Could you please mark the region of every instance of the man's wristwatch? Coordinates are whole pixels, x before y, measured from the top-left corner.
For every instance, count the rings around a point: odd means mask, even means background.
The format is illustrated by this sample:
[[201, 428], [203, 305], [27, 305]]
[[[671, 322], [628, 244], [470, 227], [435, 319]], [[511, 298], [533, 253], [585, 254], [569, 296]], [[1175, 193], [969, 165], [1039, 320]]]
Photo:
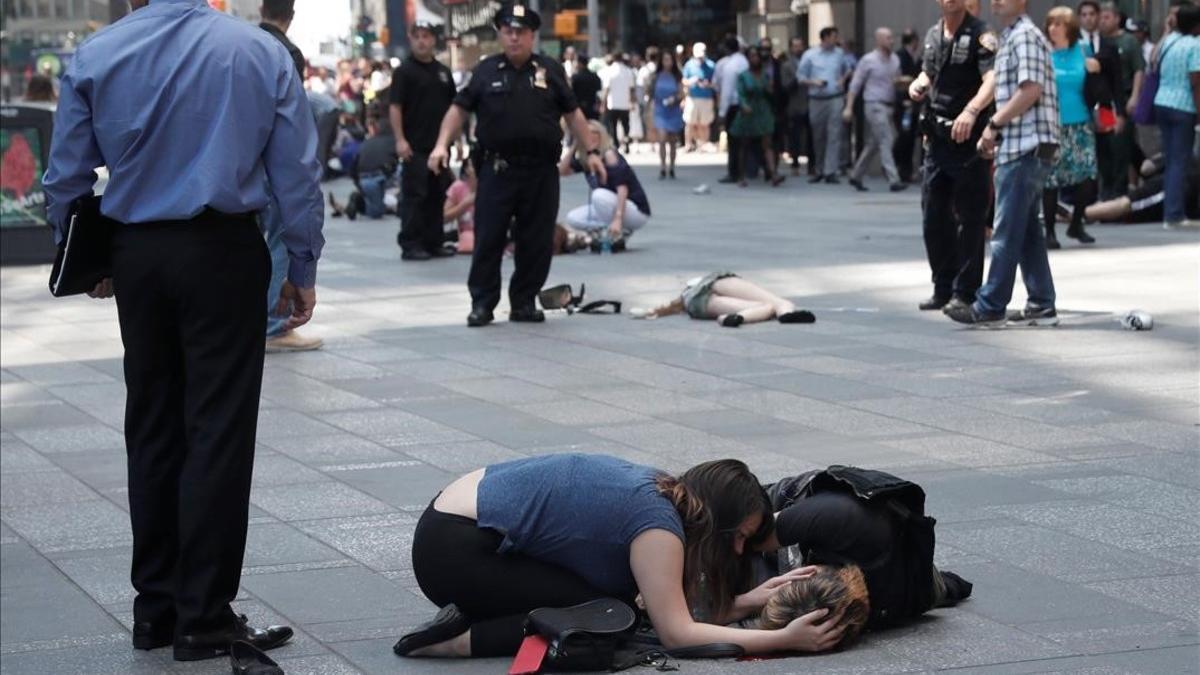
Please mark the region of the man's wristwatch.
[[988, 122], [988, 127], [994, 131], [1000, 131], [1003, 127], [996, 122], [995, 118], [991, 118]]

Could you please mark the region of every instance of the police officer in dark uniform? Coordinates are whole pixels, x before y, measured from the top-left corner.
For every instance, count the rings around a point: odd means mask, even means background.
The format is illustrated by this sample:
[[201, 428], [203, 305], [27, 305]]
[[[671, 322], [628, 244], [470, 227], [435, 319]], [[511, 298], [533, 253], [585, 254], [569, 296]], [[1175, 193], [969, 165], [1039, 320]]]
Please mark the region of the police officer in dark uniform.
[[[458, 95], [443, 120], [438, 140], [427, 165], [435, 174], [447, 169], [449, 145], [461, 130], [470, 112], [477, 114], [476, 134], [479, 147], [472, 159], [476, 162], [479, 185], [475, 203], [475, 248], [468, 282], [473, 308], [466, 322], [473, 328], [490, 324], [501, 293], [501, 262], [510, 231], [515, 245], [515, 269], [509, 285], [510, 321], [544, 322], [544, 314], [536, 308], [535, 297], [547, 278], [551, 264], [554, 226], [559, 204], [559, 176], [556, 164], [562, 150], [561, 118], [566, 120], [575, 138], [590, 139], [586, 124], [561, 65], [556, 60], [533, 53], [534, 36], [541, 23], [539, 15], [522, 3], [503, 6], [494, 20], [504, 52], [484, 59], [474, 70], [469, 83]], [[606, 180], [606, 173], [598, 148], [589, 148], [588, 169]]]
[[395, 73], [391, 84], [389, 113], [391, 125], [394, 132], [396, 153], [403, 164], [401, 183], [402, 198], [399, 207], [401, 229], [397, 239], [404, 260], [427, 260], [433, 257], [448, 257], [455, 254], [444, 249], [443, 211], [449, 176], [431, 172], [428, 167], [428, 157], [437, 141], [440, 124], [455, 96], [455, 87], [450, 69], [435, 59], [436, 36], [434, 25], [419, 20], [412, 27], [410, 34], [411, 55], [403, 61]]
[[918, 306], [923, 310], [938, 310], [953, 302], [971, 304], [982, 282], [984, 233], [989, 211], [991, 187], [990, 162], [979, 157], [975, 146], [991, 115], [994, 92], [993, 60], [998, 46], [995, 34], [989, 31], [984, 22], [968, 13], [963, 0], [939, 0], [943, 18], [930, 29], [926, 37], [922, 72], [908, 88], [913, 101], [926, 101], [921, 116], [921, 128], [925, 138], [923, 198], [923, 232], [934, 285], [933, 295]]

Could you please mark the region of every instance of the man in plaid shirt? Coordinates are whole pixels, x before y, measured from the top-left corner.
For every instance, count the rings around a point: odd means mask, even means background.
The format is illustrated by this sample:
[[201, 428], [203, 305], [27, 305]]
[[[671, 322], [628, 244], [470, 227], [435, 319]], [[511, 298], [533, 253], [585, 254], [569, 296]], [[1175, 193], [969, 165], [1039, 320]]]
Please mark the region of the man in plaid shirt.
[[[949, 308], [946, 314], [959, 323], [996, 328], [1010, 322], [1032, 325], [1057, 325], [1055, 289], [1048, 261], [1043, 229], [1039, 224], [1037, 214], [1043, 183], [1056, 154], [1059, 132], [1057, 95], [1049, 42], [1026, 13], [1027, 0], [992, 0], [992, 12], [999, 24], [1006, 26], [995, 61], [996, 101], [997, 109], [977, 145], [982, 156], [995, 158], [996, 211], [991, 245], [992, 257], [987, 279], [973, 304]], [[1011, 297], [1019, 264], [1029, 299], [1024, 310], [1005, 315]]]

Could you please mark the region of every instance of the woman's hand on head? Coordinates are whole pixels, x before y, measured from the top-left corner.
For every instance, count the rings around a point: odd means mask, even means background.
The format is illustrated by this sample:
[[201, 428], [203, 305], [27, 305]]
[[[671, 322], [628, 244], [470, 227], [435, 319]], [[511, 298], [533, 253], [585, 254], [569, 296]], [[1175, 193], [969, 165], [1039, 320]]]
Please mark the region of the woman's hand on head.
[[812, 576], [817, 570], [817, 566], [805, 566], [791, 570], [784, 574], [772, 578], [745, 594], [746, 602], [756, 608], [761, 609], [775, 592], [780, 588], [794, 581]]
[[781, 648], [788, 650], [811, 652], [820, 652], [832, 649], [841, 641], [845, 628], [841, 624], [842, 614], [830, 616], [830, 609], [820, 609], [799, 617], [780, 630], [784, 643]]

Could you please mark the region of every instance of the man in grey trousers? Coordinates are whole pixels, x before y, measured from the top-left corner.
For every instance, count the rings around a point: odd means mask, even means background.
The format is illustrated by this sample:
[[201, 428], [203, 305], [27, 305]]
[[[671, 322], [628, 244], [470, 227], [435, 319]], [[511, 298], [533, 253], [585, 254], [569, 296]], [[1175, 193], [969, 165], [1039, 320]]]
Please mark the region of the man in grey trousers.
[[809, 88], [809, 114], [814, 141], [815, 163], [819, 170], [808, 182], [815, 183], [822, 181], [833, 184], [839, 183], [837, 177], [842, 139], [842, 112], [844, 99], [843, 79], [848, 71], [843, 51], [837, 44], [839, 31], [834, 27], [826, 27], [820, 31], [820, 45], [810, 48], [802, 57], [798, 70], [798, 82]]
[[895, 136], [893, 122], [896, 87], [901, 74], [899, 57], [892, 52], [893, 34], [888, 28], [880, 28], [875, 31], [876, 49], [864, 56], [857, 65], [842, 115], [846, 122], [853, 120], [855, 99], [862, 95], [869, 137], [851, 173], [849, 182], [858, 191], [868, 191], [861, 180], [874, 158], [878, 155], [892, 192], [900, 192], [908, 186], [900, 180], [892, 150]]

